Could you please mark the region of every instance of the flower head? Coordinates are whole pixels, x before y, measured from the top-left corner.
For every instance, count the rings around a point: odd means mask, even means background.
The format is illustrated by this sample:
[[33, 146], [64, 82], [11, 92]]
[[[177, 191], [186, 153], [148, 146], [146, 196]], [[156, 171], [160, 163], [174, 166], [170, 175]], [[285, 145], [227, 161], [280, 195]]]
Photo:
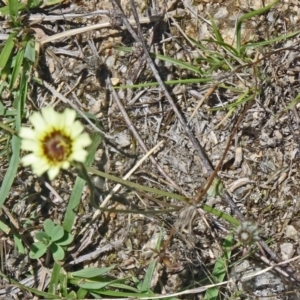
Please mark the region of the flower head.
[[237, 238], [240, 243], [244, 245], [251, 245], [258, 241], [259, 239], [259, 233], [258, 229], [256, 225], [248, 221], [244, 221], [236, 228], [236, 232]]
[[86, 159], [88, 152], [83, 148], [91, 144], [91, 139], [87, 133], [83, 133], [84, 127], [80, 122], [75, 120], [76, 116], [76, 111], [69, 109], [65, 109], [63, 113], [56, 112], [52, 107], [42, 108], [41, 113], [35, 112], [29, 117], [29, 119], [34, 128], [21, 127], [19, 135], [22, 139], [21, 144], [22, 149], [31, 153], [26, 155], [21, 159], [21, 163], [25, 166], [32, 166], [33, 173], [39, 176], [47, 171], [50, 180], [54, 179], [58, 174], [61, 168], [65, 169], [69, 168], [71, 162], [75, 161], [83, 163]]

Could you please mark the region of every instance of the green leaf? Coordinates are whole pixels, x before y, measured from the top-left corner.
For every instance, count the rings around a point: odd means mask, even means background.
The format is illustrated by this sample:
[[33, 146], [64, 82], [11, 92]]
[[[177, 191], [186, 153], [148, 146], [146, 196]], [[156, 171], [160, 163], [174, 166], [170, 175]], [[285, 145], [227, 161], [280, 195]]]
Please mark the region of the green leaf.
[[20, 75], [20, 71], [23, 61], [24, 55], [24, 51], [22, 50], [17, 53], [17, 54], [14, 61], [14, 66], [11, 76], [12, 74], [9, 85], [9, 89], [12, 90], [14, 88], [16, 81], [19, 77]]
[[[63, 297], [66, 297], [68, 294], [68, 281], [67, 272], [62, 268], [60, 272], [60, 291]], [[76, 295], [75, 297], [72, 299], [76, 299]]]
[[14, 246], [16, 250], [17, 248], [18, 253], [23, 254], [25, 254], [26, 253], [24, 245], [23, 246], [21, 235], [20, 237], [19, 233], [15, 233], [13, 234], [14, 240]]
[[50, 242], [50, 238], [45, 232], [41, 231], [40, 231], [35, 234], [35, 238], [39, 241], [45, 243], [43, 244], [48, 245]]
[[205, 204], [204, 203], [203, 208], [202, 206], [203, 210], [216, 216], [219, 218], [223, 218], [222, 219], [227, 221], [231, 224], [235, 226], [239, 226], [240, 225], [240, 221], [230, 215], [223, 212]]
[[44, 7], [58, 4], [64, 1], [65, 0], [44, 0], [42, 6], [41, 4], [42, 9]]
[[51, 219], [47, 219], [44, 221], [43, 228], [44, 226], [44, 230], [49, 237], [51, 236], [51, 233], [54, 228], [56, 225]]
[[209, 17], [211, 24], [216, 40], [220, 43], [224, 43], [223, 37], [222, 36], [213, 18], [209, 15]]
[[[17, 170], [19, 165], [20, 149], [21, 142], [19, 137], [15, 136], [13, 136], [11, 142], [12, 151], [13, 155], [11, 156], [8, 168], [2, 181], [2, 185], [0, 191], [0, 208], [1, 208], [5, 201], [5, 200], [9, 193], [13, 182], [16, 176]], [[16, 118], [16, 130], [19, 130], [20, 126], [19, 125], [20, 116], [19, 118], [19, 114]]]
[[117, 289], [127, 290], [138, 293], [139, 291], [140, 293], [140, 290], [134, 287], [121, 283], [117, 282], [114, 282], [110, 284], [110, 287], [119, 288]]
[[77, 299], [84, 299], [86, 296], [88, 292], [86, 289], [80, 288], [79, 288], [77, 292]]
[[[204, 73], [202, 70], [194, 66], [189, 63], [166, 56], [154, 53], [149, 53], [152, 58], [157, 59], [168, 62], [181, 68], [184, 69], [188, 70], [200, 75], [203, 75]], [[131, 52], [133, 51], [131, 47], [116, 47], [116, 49], [122, 51], [127, 52]]]
[[[144, 280], [141, 286], [139, 287], [140, 291], [141, 292], [145, 292], [150, 291], [151, 287], [151, 283], [157, 260], [153, 259], [149, 265], [146, 272]], [[159, 250], [161, 246], [162, 240], [162, 232], [161, 230], [156, 243], [156, 250]]]
[[246, 20], [253, 17], [264, 13], [271, 9], [271, 8], [279, 2], [279, 0], [275, 0], [275, 1], [264, 7], [250, 12], [245, 14], [239, 19], [238, 19], [236, 27], [236, 49], [240, 56], [242, 54], [241, 47], [241, 39], [242, 23]]
[[70, 242], [71, 244], [74, 238], [73, 235], [65, 231], [64, 230], [64, 234], [63, 237], [59, 240], [56, 241], [56, 245], [57, 244], [61, 246], [65, 246], [70, 244]]
[[27, 3], [29, 8], [35, 8], [39, 6], [43, 1], [41, 0], [28, 0]]
[[12, 53], [12, 51], [14, 47], [14, 40], [16, 37], [16, 33], [14, 32], [12, 32], [9, 36], [5, 43], [5, 44], [0, 54], [0, 71], [5, 67]]
[[[77, 177], [75, 183], [68, 205], [64, 220], [63, 227], [65, 231], [70, 232], [72, 228], [76, 215], [76, 212], [80, 203], [81, 199], [81, 197], [86, 181], [79, 177]], [[97, 152], [98, 147], [104, 138], [98, 134], [94, 133], [92, 137], [92, 144], [89, 146], [88, 151], [88, 155], [86, 163], [86, 166], [91, 166], [93, 161], [94, 161], [96, 150]]]
[[1, 231], [8, 235], [9, 234], [11, 230], [9, 226], [7, 225], [2, 221], [0, 221], [0, 231]]
[[30, 62], [34, 63], [36, 58], [35, 46], [35, 42], [34, 39], [30, 39], [26, 44], [24, 53], [24, 57], [28, 59]]
[[51, 244], [50, 247], [49, 247], [52, 253], [53, 257], [55, 261], [60, 261], [64, 259], [65, 255], [65, 253], [62, 247], [56, 244]]
[[218, 178], [214, 178], [212, 183], [207, 192], [207, 196], [212, 197], [221, 196], [224, 188], [222, 181]]
[[16, 25], [17, 19], [19, 14], [18, 7], [18, 0], [10, 0], [8, 1], [9, 13], [11, 18], [14, 24]]
[[66, 297], [66, 299], [78, 299], [78, 297], [75, 292], [76, 291], [71, 291]]
[[47, 250], [47, 246], [44, 243], [40, 242], [34, 242], [30, 247], [29, 257], [32, 259], [37, 259], [44, 255], [45, 254]]
[[47, 293], [34, 288], [31, 288], [27, 286], [20, 283], [20, 282], [8, 277], [4, 273], [0, 272], [0, 277], [4, 279], [15, 287], [19, 288], [24, 291], [28, 291], [30, 293], [41, 297], [38, 299], [58, 299], [58, 296], [53, 294]]
[[110, 296], [115, 298], [118, 297], [126, 297], [131, 298], [131, 297], [135, 298], [139, 297], [148, 297], [149, 300], [149, 297], [155, 297], [156, 295], [152, 292], [150, 291], [146, 293], [133, 293], [123, 292], [107, 290], [102, 290], [98, 291], [93, 291], [95, 295], [97, 292], [98, 294]]
[[72, 276], [77, 277], [87, 278], [91, 278], [102, 275], [108, 272], [114, 268], [115, 267], [114, 265], [109, 267], [103, 268], [87, 268], [74, 272], [71, 273]]
[[57, 225], [51, 230], [50, 237], [53, 242], [60, 240], [64, 235], [64, 230], [61, 226]]
[[83, 281], [76, 284], [81, 288], [83, 288], [89, 290], [100, 290], [104, 288], [105, 287], [110, 285], [110, 283], [109, 281], [107, 282], [89, 281]]
[[[231, 256], [231, 251], [227, 251], [232, 247], [233, 243], [233, 235], [229, 234], [226, 238], [224, 242], [223, 247], [226, 249], [222, 257], [218, 258], [215, 264], [212, 274], [214, 283], [219, 283], [223, 282], [224, 279], [228, 270], [228, 262]], [[214, 287], [207, 289], [204, 299], [205, 300], [217, 300], [218, 298], [219, 291], [219, 287]]]

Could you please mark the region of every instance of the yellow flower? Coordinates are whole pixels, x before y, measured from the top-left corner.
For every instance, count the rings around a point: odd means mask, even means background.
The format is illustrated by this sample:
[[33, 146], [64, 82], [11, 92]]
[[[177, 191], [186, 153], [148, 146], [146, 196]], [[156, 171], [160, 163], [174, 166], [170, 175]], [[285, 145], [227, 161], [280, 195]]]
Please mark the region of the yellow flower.
[[83, 148], [91, 144], [91, 139], [87, 133], [83, 133], [84, 127], [79, 121], [75, 121], [76, 116], [76, 112], [70, 109], [66, 109], [61, 113], [56, 112], [52, 107], [42, 108], [41, 113], [35, 112], [29, 117], [29, 119], [34, 128], [21, 127], [19, 135], [22, 139], [21, 144], [22, 149], [31, 153], [26, 155], [21, 159], [21, 163], [25, 166], [32, 166], [33, 173], [39, 176], [47, 171], [50, 180], [53, 180], [58, 174], [61, 168], [65, 169], [69, 168], [72, 161], [85, 162], [88, 152]]

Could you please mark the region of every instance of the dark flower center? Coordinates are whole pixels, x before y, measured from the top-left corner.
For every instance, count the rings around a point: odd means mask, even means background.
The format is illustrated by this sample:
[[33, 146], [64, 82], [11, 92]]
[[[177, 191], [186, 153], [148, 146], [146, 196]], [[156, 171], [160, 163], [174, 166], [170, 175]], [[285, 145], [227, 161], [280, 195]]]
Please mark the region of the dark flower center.
[[49, 161], [56, 162], [60, 162], [64, 161], [68, 159], [71, 153], [72, 142], [70, 138], [59, 131], [53, 131], [44, 138], [43, 143], [43, 147], [44, 153], [47, 157]]

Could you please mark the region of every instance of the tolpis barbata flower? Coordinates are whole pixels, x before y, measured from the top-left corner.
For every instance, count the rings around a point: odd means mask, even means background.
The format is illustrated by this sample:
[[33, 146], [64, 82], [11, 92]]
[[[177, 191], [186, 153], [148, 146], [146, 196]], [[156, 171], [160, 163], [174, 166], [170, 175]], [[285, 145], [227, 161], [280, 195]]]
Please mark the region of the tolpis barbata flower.
[[242, 244], [245, 245], [251, 245], [258, 241], [259, 241], [259, 232], [257, 226], [251, 222], [247, 221], [243, 221], [236, 229], [236, 233], [238, 241]]
[[88, 153], [84, 148], [91, 144], [91, 140], [88, 134], [83, 132], [84, 128], [80, 122], [75, 120], [76, 116], [76, 111], [66, 108], [62, 113], [56, 112], [52, 107], [42, 108], [41, 113], [35, 111], [29, 118], [29, 119], [34, 128], [22, 127], [19, 134], [21, 138], [21, 148], [30, 153], [21, 158], [21, 163], [25, 166], [31, 166], [34, 173], [39, 176], [47, 172], [50, 180], [53, 180], [58, 174], [61, 168], [68, 169], [72, 161], [84, 163]]

